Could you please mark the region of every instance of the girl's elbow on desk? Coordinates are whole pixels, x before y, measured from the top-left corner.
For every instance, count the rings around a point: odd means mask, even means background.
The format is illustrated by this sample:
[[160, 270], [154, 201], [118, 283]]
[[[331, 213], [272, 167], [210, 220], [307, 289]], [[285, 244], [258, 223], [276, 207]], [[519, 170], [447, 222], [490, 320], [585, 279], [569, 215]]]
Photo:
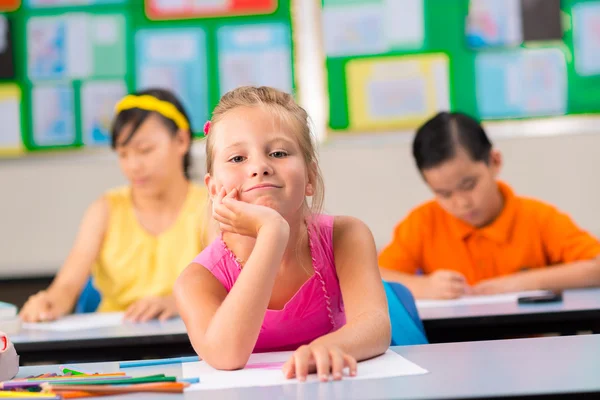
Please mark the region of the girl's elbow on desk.
[[199, 358], [204, 361], [212, 367], [219, 370], [236, 370], [243, 369], [249, 360], [251, 353], [240, 350], [236, 350], [224, 349], [225, 346], [213, 345], [205, 345], [206, 348], [212, 348], [212, 350], [202, 350], [195, 346], [194, 347]]
[[392, 339], [391, 322], [389, 314], [386, 309], [386, 312], [381, 311], [378, 313], [381, 327], [379, 332], [381, 337], [378, 343], [377, 352], [379, 353], [376, 355], [383, 354], [389, 347]]
[[371, 358], [382, 354], [389, 348], [391, 341], [391, 324], [389, 315], [387, 311], [378, 310], [373, 312], [372, 317], [369, 322], [370, 326], [376, 327], [371, 333], [376, 339], [372, 341], [371, 354], [367, 354], [366, 357], [358, 357], [361, 359]]

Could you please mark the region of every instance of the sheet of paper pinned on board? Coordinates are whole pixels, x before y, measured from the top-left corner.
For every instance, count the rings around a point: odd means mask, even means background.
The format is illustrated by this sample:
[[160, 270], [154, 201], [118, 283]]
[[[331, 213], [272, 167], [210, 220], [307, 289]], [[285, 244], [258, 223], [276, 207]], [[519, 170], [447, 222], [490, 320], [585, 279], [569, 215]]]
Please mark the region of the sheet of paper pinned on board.
[[431, 308], [476, 305], [484, 305], [488, 304], [517, 302], [519, 297], [526, 296], [541, 295], [549, 293], [544, 290], [535, 290], [533, 291], [529, 291], [501, 294], [493, 295], [465, 296], [457, 299], [447, 300], [417, 300], [416, 303], [418, 309]]
[[371, 54], [381, 54], [394, 50], [405, 50], [422, 48], [425, 41], [424, 14], [424, 0], [354, 0], [350, 2], [343, 0], [325, 0], [321, 16], [323, 29], [325, 51], [328, 57], [340, 57]]
[[600, 75], [600, 43], [599, 36], [595, 33], [600, 30], [600, 3], [580, 3], [573, 6], [572, 10], [573, 26], [573, 49], [576, 72], [582, 76], [589, 76]]
[[[270, 353], [252, 354], [248, 363], [244, 369], [235, 371], [221, 371], [213, 368], [203, 361], [183, 364], [183, 378], [189, 378], [200, 377], [200, 382], [185, 390], [193, 391], [200, 390], [209, 390], [231, 388], [272, 386], [290, 384], [296, 384], [298, 380], [285, 378], [281, 370], [283, 365], [293, 353], [289, 352], [276, 352]], [[352, 380], [385, 378], [425, 374], [428, 371], [411, 362], [393, 351], [389, 350], [387, 352], [376, 358], [358, 363], [358, 376], [343, 378]], [[311, 374], [306, 382], [318, 381], [317, 375]]]
[[[18, 153], [22, 151], [21, 128], [21, 90], [16, 84], [10, 83], [0, 85], [0, 121], [2, 121], [2, 129], [0, 132], [0, 155]], [[0, 304], [0, 314], [7, 309], [2, 310], [2, 304]]]
[[52, 331], [64, 331], [85, 330], [108, 327], [119, 326], [123, 324], [124, 313], [87, 313], [83, 314], [79, 314], [69, 315], [52, 322], [32, 323], [25, 323], [21, 326], [25, 329], [32, 329]]

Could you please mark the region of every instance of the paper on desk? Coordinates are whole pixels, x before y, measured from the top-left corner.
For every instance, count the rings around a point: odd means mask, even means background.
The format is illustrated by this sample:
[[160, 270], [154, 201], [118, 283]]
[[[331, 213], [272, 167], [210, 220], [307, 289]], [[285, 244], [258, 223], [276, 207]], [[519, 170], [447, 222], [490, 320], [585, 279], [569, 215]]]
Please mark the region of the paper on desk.
[[32, 329], [54, 331], [68, 331], [93, 329], [97, 328], [118, 326], [122, 324], [123, 322], [124, 313], [120, 312], [121, 313], [90, 313], [69, 315], [52, 322], [34, 323], [25, 323], [21, 326], [26, 329]]
[[493, 295], [465, 296], [461, 298], [449, 300], [417, 300], [416, 303], [418, 309], [431, 308], [460, 306], [471, 305], [484, 305], [488, 304], [517, 302], [519, 297], [546, 294], [549, 292], [545, 290], [535, 290], [533, 291], [529, 291], [509, 293]]
[[[286, 379], [281, 370], [282, 365], [294, 353], [290, 352], [274, 352], [270, 353], [252, 354], [247, 366], [243, 370], [231, 371], [221, 371], [213, 368], [203, 361], [183, 364], [183, 378], [189, 378], [200, 377], [200, 383], [192, 385], [187, 390], [191, 391], [246, 387], [286, 385], [299, 383], [294, 379]], [[354, 377], [344, 377], [344, 379], [359, 380], [424, 374], [429, 372], [394, 352], [389, 350], [382, 355], [373, 359], [358, 363], [358, 374]], [[316, 374], [311, 374], [306, 382], [318, 382]]]

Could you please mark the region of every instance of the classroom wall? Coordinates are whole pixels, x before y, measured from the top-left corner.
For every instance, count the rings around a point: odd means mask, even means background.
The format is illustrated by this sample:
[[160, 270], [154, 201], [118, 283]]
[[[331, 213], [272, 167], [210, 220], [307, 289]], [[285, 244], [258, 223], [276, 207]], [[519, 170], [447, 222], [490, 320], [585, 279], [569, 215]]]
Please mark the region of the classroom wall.
[[[76, 232], [79, 221], [87, 205], [107, 188], [124, 183], [113, 154], [102, 152], [95, 155], [66, 155], [62, 158], [47, 156], [24, 160], [0, 161], [0, 277], [29, 276], [53, 274], [66, 256]], [[373, 231], [378, 247], [384, 246], [389, 239], [395, 223], [414, 206], [431, 196], [414, 168], [410, 152], [410, 134], [384, 134], [374, 138], [332, 139], [320, 148], [321, 164], [326, 184], [326, 212], [353, 215], [366, 221]], [[504, 154], [505, 165], [501, 177], [511, 183], [519, 193], [542, 198], [569, 212], [580, 225], [596, 234], [600, 234], [600, 186], [597, 182], [597, 173], [600, 169], [600, 135], [584, 133], [539, 137], [513, 137], [496, 139], [496, 145]], [[197, 158], [197, 165], [204, 161]]]
[[[19, 159], [0, 160], [0, 278], [48, 275], [55, 273], [66, 256], [74, 238], [81, 218], [87, 206], [108, 188], [125, 183], [118, 169], [115, 155], [107, 151], [98, 152], [42, 154]], [[504, 154], [505, 166], [501, 176], [521, 194], [542, 198], [569, 212], [580, 225], [600, 236], [600, 183], [596, 180], [600, 167], [600, 118], [571, 117], [491, 124], [485, 127], [497, 146]], [[411, 133], [389, 133], [354, 135], [329, 138], [320, 147], [321, 164], [326, 184], [326, 211], [333, 214], [346, 214], [361, 218], [372, 228], [378, 248], [390, 241], [393, 226], [412, 208], [431, 197], [415, 169], [410, 152]], [[318, 15], [319, 0], [298, 2], [297, 48], [298, 62], [299, 98], [313, 119], [317, 136], [322, 137], [326, 123], [326, 99], [324, 92], [323, 55], [319, 40], [314, 33], [320, 29]], [[202, 165], [202, 146], [195, 146], [197, 167]], [[196, 174], [201, 182], [202, 172], [200, 167]]]

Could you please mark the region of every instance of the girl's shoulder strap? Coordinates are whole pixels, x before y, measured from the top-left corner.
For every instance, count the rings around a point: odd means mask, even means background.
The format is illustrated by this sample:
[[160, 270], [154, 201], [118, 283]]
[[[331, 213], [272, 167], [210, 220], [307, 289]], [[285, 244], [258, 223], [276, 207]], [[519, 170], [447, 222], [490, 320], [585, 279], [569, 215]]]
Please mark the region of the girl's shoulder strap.
[[314, 267], [320, 270], [325, 269], [335, 269], [333, 241], [334, 216], [323, 214], [319, 214], [311, 217], [308, 224], [309, 228], [309, 238], [313, 255]]

